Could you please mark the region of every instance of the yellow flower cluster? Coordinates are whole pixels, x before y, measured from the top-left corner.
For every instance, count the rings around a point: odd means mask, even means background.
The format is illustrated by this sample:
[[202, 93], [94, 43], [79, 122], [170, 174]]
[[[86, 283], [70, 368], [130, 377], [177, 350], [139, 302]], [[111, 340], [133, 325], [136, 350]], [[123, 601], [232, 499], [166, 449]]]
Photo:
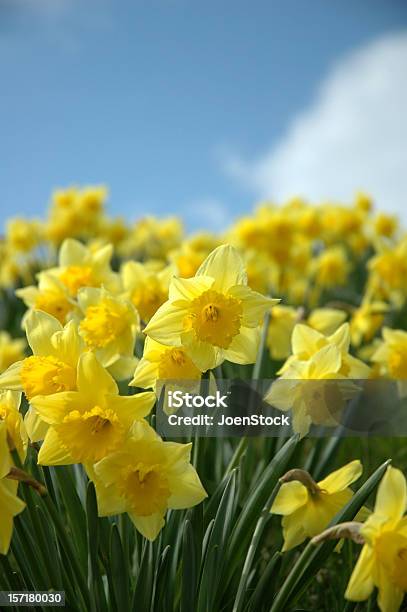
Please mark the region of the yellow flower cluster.
[[[136, 392], [132, 395], [121, 395], [116, 381], [129, 380], [131, 386], [155, 389], [158, 380], [199, 380], [202, 373], [219, 365], [226, 359], [236, 363], [253, 363], [256, 358], [264, 315], [276, 301], [249, 289], [242, 258], [234, 248], [226, 245], [218, 247], [203, 261], [193, 277], [185, 279], [175, 275], [175, 264], [171, 263], [125, 261], [116, 273], [112, 268], [113, 245], [87, 245], [74, 238], [66, 238], [60, 247], [58, 265], [40, 270], [37, 284], [18, 289], [16, 293], [28, 306], [22, 322], [32, 354], [26, 357], [22, 352], [22, 343], [5, 336], [4, 366], [10, 365], [0, 376], [0, 387], [8, 398], [25, 396], [30, 405], [18, 436], [16, 423], [8, 416], [9, 435], [18, 450], [27, 444], [27, 434], [32, 443], [41, 442], [38, 464], [55, 466], [81, 463], [96, 486], [100, 515], [127, 512], [140, 532], [149, 539], [155, 539], [163, 525], [166, 510], [189, 507], [199, 503], [206, 495], [195, 470], [190, 463], [191, 445], [163, 442], [146, 420], [157, 399], [153, 391]], [[137, 365], [136, 345], [147, 337], [142, 358]]]
[[[153, 541], [163, 526], [167, 510], [193, 507], [207, 495], [190, 460], [191, 445], [163, 441], [149, 424], [159, 383], [198, 384], [204, 372], [221, 369], [224, 363], [244, 365], [256, 363], [262, 336], [266, 346], [268, 375], [277, 375], [265, 398], [276, 409], [292, 411], [293, 430], [305, 437], [312, 425], [335, 426], [347, 401], [359, 391], [357, 380], [378, 377], [396, 379], [400, 396], [407, 395], [407, 356], [406, 305], [407, 239], [393, 217], [374, 212], [370, 198], [360, 193], [349, 207], [335, 203], [310, 204], [298, 198], [279, 206], [266, 202], [218, 236], [204, 233], [186, 237], [179, 219], [143, 218], [130, 226], [105, 214], [106, 189], [101, 187], [71, 188], [54, 192], [46, 221], [10, 220], [0, 244], [0, 283], [6, 300], [14, 300], [14, 292], [26, 307], [22, 322], [28, 343], [0, 330], [0, 553], [8, 550], [14, 516], [23, 509], [15, 482], [8, 477], [12, 468], [11, 450], [24, 460], [29, 440], [39, 446], [38, 461], [44, 465], [82, 464], [96, 488], [100, 516], [128, 513], [138, 531]], [[382, 482], [374, 512], [360, 531], [366, 543], [347, 592], [349, 599], [363, 600], [378, 586], [381, 610], [396, 610], [405, 591], [405, 482], [399, 471], [390, 469]], [[283, 516], [284, 551], [320, 533], [352, 496], [351, 485], [361, 476], [361, 462], [355, 460], [318, 482], [299, 469], [283, 483], [271, 511]], [[22, 392], [29, 405], [23, 419], [20, 407]], [[396, 585], [390, 604], [388, 584]]]

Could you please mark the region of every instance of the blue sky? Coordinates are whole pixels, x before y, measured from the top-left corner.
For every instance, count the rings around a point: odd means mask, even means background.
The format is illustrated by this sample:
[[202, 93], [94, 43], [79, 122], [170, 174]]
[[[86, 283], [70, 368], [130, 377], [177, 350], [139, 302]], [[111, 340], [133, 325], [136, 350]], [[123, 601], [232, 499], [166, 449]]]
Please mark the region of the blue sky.
[[[407, 9], [402, 0], [345, 0], [334, 2], [323, 0], [197, 2], [182, 0], [121, 0], [0, 0], [0, 70], [2, 86], [0, 96], [0, 177], [2, 221], [11, 214], [42, 215], [52, 188], [74, 184], [107, 183], [111, 192], [109, 211], [133, 219], [144, 214], [182, 214], [190, 227], [216, 226], [249, 209], [261, 192], [258, 181], [246, 176], [263, 155], [281, 145], [301, 114], [316, 104], [321, 86], [341, 62], [384, 37], [398, 36], [407, 30]], [[292, 178], [293, 195], [300, 189]]]

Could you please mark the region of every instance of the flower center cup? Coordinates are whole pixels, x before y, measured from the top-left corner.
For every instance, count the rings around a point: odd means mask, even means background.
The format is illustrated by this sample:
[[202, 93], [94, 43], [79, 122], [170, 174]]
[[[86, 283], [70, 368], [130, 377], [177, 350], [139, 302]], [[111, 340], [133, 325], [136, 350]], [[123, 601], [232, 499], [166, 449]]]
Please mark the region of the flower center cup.
[[241, 301], [233, 297], [222, 294], [212, 290], [208, 290], [203, 293], [191, 303], [190, 312], [187, 318], [187, 327], [194, 329], [197, 338], [200, 340], [221, 348], [227, 349], [230, 345], [234, 337], [239, 334], [241, 326], [242, 308]]
[[21, 373], [21, 380], [24, 391], [28, 399], [38, 395], [48, 395], [64, 391], [76, 390], [76, 370], [71, 366], [52, 356], [30, 356], [23, 361]]
[[128, 466], [124, 472], [122, 495], [130, 501], [132, 508], [137, 516], [148, 516], [152, 514], [165, 512], [167, 505], [167, 501], [170, 495], [170, 491], [167, 478], [161, 472], [160, 465], [145, 465], [140, 463], [135, 466]]
[[124, 431], [122, 426], [119, 421], [117, 416], [112, 410], [96, 406], [89, 410], [81, 413], [77, 410], [72, 411], [64, 418], [63, 422], [55, 427], [61, 442], [68, 451], [74, 460], [78, 462], [97, 462], [118, 448], [122, 442]]
[[128, 323], [127, 311], [125, 307], [119, 304], [108, 303], [106, 300], [97, 305], [88, 307], [85, 313], [85, 317], [81, 322], [79, 327], [87, 346], [92, 349], [103, 348], [120, 336], [121, 336], [127, 327]]

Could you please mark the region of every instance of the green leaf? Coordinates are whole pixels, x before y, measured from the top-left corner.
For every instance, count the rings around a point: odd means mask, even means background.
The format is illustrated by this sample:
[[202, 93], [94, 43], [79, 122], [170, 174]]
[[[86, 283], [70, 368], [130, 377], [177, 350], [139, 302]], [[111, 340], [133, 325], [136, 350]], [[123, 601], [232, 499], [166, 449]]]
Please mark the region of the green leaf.
[[224, 585], [228, 584], [233, 574], [245, 558], [245, 551], [253, 532], [259, 516], [267, 500], [277, 483], [279, 479], [285, 472], [289, 461], [297, 445], [299, 437], [296, 435], [289, 439], [274, 457], [261, 476], [248, 496], [245, 504], [239, 517], [234, 526], [227, 549], [227, 563], [226, 574], [224, 578]]
[[183, 536], [182, 563], [182, 581], [181, 604], [181, 612], [189, 612], [194, 609], [196, 599], [198, 568], [198, 562], [194, 536], [192, 529], [191, 522], [188, 520], [185, 521]]
[[258, 581], [254, 591], [249, 600], [246, 610], [246, 612], [257, 612], [267, 603], [272, 599], [278, 576], [281, 565], [281, 559], [282, 555], [280, 552], [276, 552], [271, 558]]
[[99, 543], [99, 527], [96, 492], [93, 482], [89, 482], [87, 487], [86, 508], [87, 532], [88, 562], [88, 586], [91, 598], [91, 610], [100, 611], [106, 610], [106, 601], [105, 596], [98, 559]]
[[260, 517], [258, 520], [245, 560], [233, 608], [233, 612], [239, 612], [243, 609], [245, 598], [245, 594], [250, 575], [255, 554], [256, 554], [260, 541], [267, 523], [270, 519], [270, 510], [280, 488], [280, 483], [278, 482], [275, 486], [271, 494], [264, 507]]
[[118, 612], [129, 610], [130, 603], [128, 566], [125, 562], [122, 545], [117, 525], [114, 523], [111, 528], [110, 551], [110, 565], [111, 583]]

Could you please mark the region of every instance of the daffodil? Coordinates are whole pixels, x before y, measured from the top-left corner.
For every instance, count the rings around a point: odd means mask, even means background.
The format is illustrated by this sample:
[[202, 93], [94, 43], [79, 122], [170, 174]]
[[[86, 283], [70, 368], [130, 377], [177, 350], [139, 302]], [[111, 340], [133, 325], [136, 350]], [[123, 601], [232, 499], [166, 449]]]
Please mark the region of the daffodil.
[[339, 348], [333, 345], [324, 346], [307, 360], [303, 361], [293, 361], [291, 365], [280, 378], [273, 382], [264, 400], [277, 409], [284, 411], [292, 410], [292, 423], [294, 431], [302, 436], [307, 434], [312, 424], [323, 426], [338, 426], [341, 422], [341, 416], [347, 401], [351, 399], [360, 392], [359, 387], [341, 373], [342, 357]]
[[341, 358], [341, 364], [338, 373], [346, 377], [356, 379], [364, 379], [369, 377], [370, 372], [370, 368], [360, 360], [356, 358], [349, 353], [350, 341], [350, 328], [348, 323], [343, 323], [332, 335], [325, 335], [305, 324], [299, 323], [294, 328], [291, 341], [292, 343], [292, 354], [287, 360], [281, 369], [280, 373], [286, 372], [294, 362], [301, 361], [306, 361], [310, 358], [323, 347], [330, 346], [336, 346], [340, 352]]
[[18, 482], [7, 478], [12, 466], [11, 458], [8, 445], [8, 432], [6, 423], [0, 419], [0, 554], [6, 555], [9, 549], [13, 528], [13, 518], [24, 510], [25, 504], [17, 496]]
[[32, 311], [26, 319], [26, 328], [27, 340], [34, 354], [14, 363], [0, 376], [0, 389], [23, 391], [29, 401], [36, 395], [45, 395], [76, 389], [76, 369], [79, 356], [85, 348], [79, 336], [74, 322], [69, 322], [64, 328], [57, 319], [42, 311]]
[[16, 290], [16, 295], [22, 299], [29, 310], [41, 310], [55, 317], [63, 324], [67, 322], [68, 317], [75, 307], [74, 303], [70, 296], [68, 289], [58, 278], [45, 271], [38, 274], [38, 286], [29, 286]]
[[21, 461], [24, 461], [27, 448], [28, 438], [24, 423], [22, 414], [19, 411], [21, 400], [21, 393], [16, 391], [11, 391], [0, 391], [0, 423], [5, 423], [6, 427], [10, 450], [16, 449], [20, 457]]
[[186, 348], [181, 346], [171, 346], [163, 345], [147, 337], [142, 358], [137, 365], [133, 378], [129, 385], [144, 388], [156, 388], [157, 381], [176, 381], [179, 383], [182, 381], [199, 381], [201, 377], [201, 372], [193, 362]]
[[25, 339], [21, 338], [13, 339], [7, 331], [0, 331], [0, 374], [6, 370], [12, 364], [23, 359], [25, 355], [24, 352], [26, 345]]
[[200, 370], [205, 371], [218, 365], [225, 359], [237, 363], [252, 363], [256, 359], [261, 322], [265, 313], [276, 301], [252, 291], [247, 285], [246, 275], [241, 258], [232, 246], [221, 246], [214, 250], [197, 271], [196, 276], [190, 279], [172, 278], [169, 291], [169, 301], [161, 306], [144, 330], [147, 335], [160, 343], [171, 346], [185, 346], [193, 361]]
[[382, 236], [390, 238], [395, 234], [397, 227], [397, 217], [383, 213], [378, 213], [373, 220], [373, 227], [374, 231], [377, 236]]
[[397, 381], [400, 396], [404, 398], [407, 394], [407, 332], [400, 329], [392, 329], [385, 327], [382, 331], [383, 340], [379, 345], [371, 357], [371, 360], [379, 366], [381, 375], [387, 376]]
[[157, 271], [152, 269], [150, 265], [132, 261], [124, 263], [121, 269], [121, 275], [124, 294], [135, 306], [143, 322], [147, 323], [159, 308], [168, 298], [168, 291], [170, 280], [174, 273], [174, 266], [169, 266]]
[[401, 605], [404, 595], [407, 590], [407, 518], [405, 514], [407, 506], [407, 494], [406, 481], [401, 471], [389, 466], [379, 486], [373, 512], [361, 528], [360, 533], [365, 542], [347, 587], [345, 597], [353, 601], [363, 601], [369, 598], [376, 586], [378, 590], [378, 604], [381, 612], [397, 612]]
[[284, 542], [283, 551], [289, 550], [323, 531], [336, 514], [351, 498], [353, 493], [349, 486], [361, 477], [362, 471], [362, 466], [359, 460], [355, 460], [330, 474], [322, 480], [316, 483], [307, 472], [300, 470], [293, 470], [287, 474], [283, 483], [271, 508], [271, 512], [283, 516], [282, 522]]
[[37, 246], [41, 239], [41, 229], [40, 224], [36, 221], [31, 221], [21, 218], [13, 218], [8, 221], [6, 225], [6, 240], [12, 251], [23, 253], [30, 251]]
[[378, 330], [381, 326], [384, 320], [386, 313], [389, 309], [389, 305], [381, 301], [371, 301], [370, 298], [362, 301], [361, 305], [352, 313], [352, 317], [350, 323], [350, 327], [351, 341], [354, 346], [358, 346], [363, 342], [370, 342], [373, 338]]
[[180, 246], [183, 235], [183, 229], [181, 221], [175, 217], [171, 217], [164, 219], [158, 219], [152, 216], [148, 216], [137, 221], [132, 228], [128, 237], [121, 247], [122, 252], [126, 255], [132, 255], [142, 260], [151, 258], [162, 259], [166, 259], [169, 253]]
[[368, 261], [367, 266], [370, 272], [369, 279], [369, 286], [377, 290], [386, 299], [390, 299], [396, 306], [400, 306], [404, 304], [406, 293], [405, 279], [407, 274], [407, 239], [405, 238], [395, 245], [382, 241], [375, 244], [377, 253]]
[[167, 509], [183, 509], [197, 505], [206, 497], [206, 493], [190, 460], [191, 444], [180, 444], [172, 442], [163, 442], [152, 429], [145, 424], [141, 423], [135, 426], [132, 437], [128, 438], [125, 445], [100, 461], [94, 466], [95, 482], [98, 500], [99, 515], [104, 516], [127, 512], [139, 532], [151, 541], [155, 539], [165, 523], [165, 516]]
[[75, 463], [95, 463], [107, 455], [121, 448], [134, 422], [147, 416], [155, 402], [155, 393], [145, 392], [135, 395], [122, 397], [113, 378], [100, 364], [92, 352], [82, 354], [78, 364], [77, 391], [69, 391], [47, 395], [37, 395], [31, 401], [40, 418], [49, 425], [38, 459], [40, 464], [49, 465], [60, 465]]
[[104, 287], [108, 290], [117, 291], [120, 287], [118, 275], [111, 270], [110, 263], [113, 251], [113, 245], [106, 245], [97, 249], [93, 250], [83, 244], [75, 239], [67, 238], [61, 246], [59, 253], [59, 263], [58, 267], [52, 268], [47, 273], [54, 275], [67, 289], [70, 296], [75, 297], [80, 289], [84, 287]]
[[78, 237], [87, 238], [95, 235], [101, 230], [103, 210], [107, 194], [107, 189], [102, 186], [92, 186], [81, 189], [74, 187], [70, 187], [66, 189], [58, 189], [53, 193], [49, 218], [45, 230], [47, 237], [53, 242], [58, 244], [67, 237]]
[[132, 303], [124, 298], [115, 296], [103, 288], [84, 288], [78, 292], [78, 304], [82, 317], [79, 322], [79, 333], [88, 349], [94, 351], [102, 365], [110, 369], [114, 376], [119, 379], [123, 379], [129, 376], [134, 370], [137, 361], [134, 355], [134, 350], [136, 335], [139, 330], [139, 316]]
[[329, 288], [340, 285], [344, 285], [346, 283], [350, 269], [350, 263], [347, 255], [344, 249], [338, 246], [334, 246], [325, 250], [312, 261], [312, 275], [315, 280], [316, 285], [321, 288]]
[[[47, 313], [40, 311], [31, 311], [26, 318], [25, 325], [28, 342], [34, 354], [13, 364], [0, 376], [0, 389], [19, 391], [24, 391], [25, 395], [29, 401], [36, 395], [48, 395], [76, 389], [78, 360], [85, 347], [78, 333], [76, 325], [72, 320], [64, 328], [59, 321]], [[47, 428], [46, 424], [39, 418], [32, 406], [28, 410], [25, 420], [27, 431], [31, 440], [36, 441], [43, 438]]]

